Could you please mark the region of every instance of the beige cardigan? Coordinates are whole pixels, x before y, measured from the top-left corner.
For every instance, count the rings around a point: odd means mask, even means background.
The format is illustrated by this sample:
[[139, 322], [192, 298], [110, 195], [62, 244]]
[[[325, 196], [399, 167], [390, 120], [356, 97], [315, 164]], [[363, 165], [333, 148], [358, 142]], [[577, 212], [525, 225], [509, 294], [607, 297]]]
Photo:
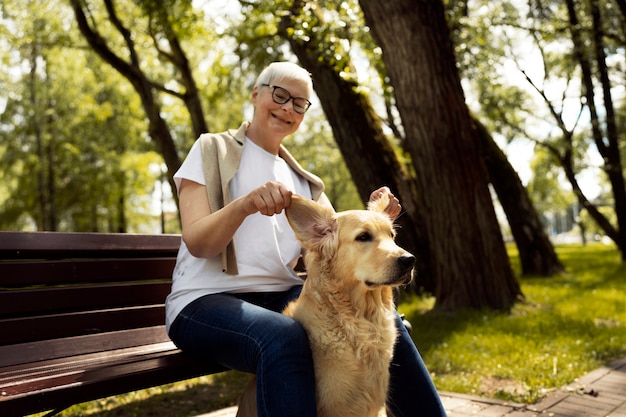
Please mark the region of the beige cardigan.
[[[200, 136], [203, 168], [209, 204], [212, 211], [217, 211], [232, 201], [229, 186], [230, 182], [238, 170], [245, 142], [246, 130], [250, 122], [244, 122], [238, 130], [232, 129], [226, 132], [212, 134], [208, 133]], [[324, 184], [320, 178], [302, 168], [292, 155], [281, 145], [279, 155], [294, 171], [309, 182], [313, 199], [321, 203], [331, 205], [324, 193]], [[225, 273], [232, 275], [238, 275], [238, 270], [234, 243], [233, 239], [221, 255], [222, 269]], [[221, 183], [221, 188], [215, 185]]]

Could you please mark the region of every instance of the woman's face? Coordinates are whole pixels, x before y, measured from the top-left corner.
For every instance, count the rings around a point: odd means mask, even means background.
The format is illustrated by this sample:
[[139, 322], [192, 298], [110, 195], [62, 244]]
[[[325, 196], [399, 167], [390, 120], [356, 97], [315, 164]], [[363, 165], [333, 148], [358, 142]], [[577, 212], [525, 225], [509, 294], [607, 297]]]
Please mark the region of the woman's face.
[[[275, 88], [267, 87], [255, 87], [252, 96], [252, 102], [255, 108], [253, 121], [263, 130], [276, 136], [284, 137], [295, 132], [298, 128], [303, 119], [304, 114], [297, 113], [294, 109], [292, 98], [283, 104], [277, 104], [271, 96]], [[284, 79], [273, 84], [286, 90], [293, 97], [302, 97], [307, 98], [307, 86], [304, 82], [297, 80]]]

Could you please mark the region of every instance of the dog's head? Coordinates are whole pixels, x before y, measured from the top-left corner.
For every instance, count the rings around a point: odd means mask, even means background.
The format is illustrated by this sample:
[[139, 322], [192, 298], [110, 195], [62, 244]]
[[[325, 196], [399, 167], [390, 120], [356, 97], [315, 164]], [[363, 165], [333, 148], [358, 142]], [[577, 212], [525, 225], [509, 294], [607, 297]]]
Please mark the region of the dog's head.
[[310, 276], [313, 271], [330, 276], [342, 277], [344, 281], [351, 280], [350, 284], [369, 289], [407, 284], [411, 281], [415, 257], [397, 245], [394, 240], [396, 235], [393, 222], [384, 211], [389, 201], [384, 197], [368, 205], [368, 210], [351, 210], [338, 213], [311, 200], [298, 196], [293, 196], [291, 205], [286, 211], [287, 217], [297, 237], [306, 251], [305, 264]]

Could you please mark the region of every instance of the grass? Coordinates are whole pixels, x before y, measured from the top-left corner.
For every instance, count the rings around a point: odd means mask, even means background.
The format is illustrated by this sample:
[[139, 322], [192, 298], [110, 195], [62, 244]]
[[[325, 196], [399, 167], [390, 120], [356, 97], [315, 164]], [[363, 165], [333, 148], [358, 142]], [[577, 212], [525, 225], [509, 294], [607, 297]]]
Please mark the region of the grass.
[[[238, 397], [242, 392], [249, 378], [247, 374], [232, 371], [214, 375], [197, 378], [177, 383], [160, 386], [75, 405], [58, 414], [57, 417], [173, 417], [192, 417], [235, 405]], [[30, 417], [41, 417], [46, 413], [39, 413]]]
[[[614, 248], [596, 244], [584, 247], [568, 245], [557, 247], [559, 257], [569, 272], [552, 278], [529, 277], [520, 280], [526, 301], [515, 306], [509, 315], [488, 311], [460, 311], [453, 314], [439, 313], [431, 310], [433, 300], [414, 297], [402, 303], [400, 309], [413, 324], [415, 341], [419, 348], [438, 388], [443, 390], [528, 403], [534, 402], [551, 390], [570, 383], [580, 376], [611, 360], [626, 354], [626, 265], [620, 263], [619, 254]], [[516, 254], [511, 250], [515, 267]]]
[[[453, 313], [443, 313], [432, 310], [434, 299], [406, 295], [398, 309], [413, 323], [413, 336], [439, 390], [449, 391], [527, 403], [535, 402], [549, 391], [572, 382], [577, 378], [611, 360], [626, 355], [626, 264], [622, 264], [615, 247], [589, 243], [586, 247], [575, 245], [557, 246], [556, 251], [569, 272], [552, 278], [526, 277], [520, 280], [526, 301], [515, 306], [509, 314], [486, 311], [461, 311]], [[245, 374], [229, 372], [212, 376], [204, 377], [77, 405], [61, 413], [61, 417], [93, 416], [98, 417], [128, 416], [137, 417], [194, 416], [234, 404], [248, 378]], [[519, 270], [519, 263], [514, 247], [509, 247], [510, 255], [515, 269]]]

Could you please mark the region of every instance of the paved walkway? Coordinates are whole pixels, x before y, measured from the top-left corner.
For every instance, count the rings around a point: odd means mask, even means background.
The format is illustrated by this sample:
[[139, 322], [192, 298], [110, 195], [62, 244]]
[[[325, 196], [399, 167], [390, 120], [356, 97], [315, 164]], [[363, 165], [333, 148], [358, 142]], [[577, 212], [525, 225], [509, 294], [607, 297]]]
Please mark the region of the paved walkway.
[[[469, 416], [494, 417], [626, 417], [626, 358], [612, 362], [582, 377], [570, 385], [554, 391], [535, 404], [530, 405], [513, 403], [448, 392], [439, 392], [449, 417], [465, 417]], [[237, 407], [232, 407], [197, 417], [235, 417]]]
[[626, 357], [612, 362], [583, 376], [570, 385], [554, 391], [535, 404], [528, 405], [522, 404], [515, 404], [492, 400], [443, 392], [440, 394], [450, 417], [480, 416], [485, 417], [538, 417], [542, 416], [561, 417], [626, 417]]

